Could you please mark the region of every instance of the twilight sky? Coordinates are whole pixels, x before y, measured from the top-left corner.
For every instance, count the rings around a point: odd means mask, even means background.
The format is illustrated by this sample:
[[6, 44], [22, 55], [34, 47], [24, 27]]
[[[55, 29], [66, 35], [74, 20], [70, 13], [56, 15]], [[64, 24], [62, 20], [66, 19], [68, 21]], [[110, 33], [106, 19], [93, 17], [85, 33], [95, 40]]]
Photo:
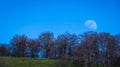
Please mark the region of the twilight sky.
[[105, 32], [109, 32], [114, 35], [120, 33], [120, 1], [118, 0], [0, 0], [0, 39], [0, 43], [9, 43], [10, 39], [16, 34], [24, 34], [31, 38], [37, 38], [38, 35], [43, 32], [49, 31], [54, 33], [55, 35], [56, 36], [63, 33], [68, 32], [77, 34], [82, 33], [86, 31], [90, 31]]

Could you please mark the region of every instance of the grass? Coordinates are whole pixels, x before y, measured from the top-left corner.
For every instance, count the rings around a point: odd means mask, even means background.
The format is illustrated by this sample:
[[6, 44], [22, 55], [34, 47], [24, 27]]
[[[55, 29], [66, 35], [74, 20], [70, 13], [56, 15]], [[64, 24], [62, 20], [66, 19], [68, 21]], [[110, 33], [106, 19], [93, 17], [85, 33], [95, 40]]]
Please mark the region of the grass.
[[[54, 59], [26, 58], [25, 57], [0, 57], [0, 60], [5, 61], [3, 63], [5, 63], [5, 66], [4, 67], [59, 67], [57, 66], [57, 60]], [[77, 64], [69, 64], [68, 67], [78, 67], [78, 65]], [[99, 67], [104, 67], [102, 65], [99, 65]], [[97, 66], [93, 66], [93, 67], [97, 67]], [[3, 64], [2, 64], [3, 65]], [[0, 67], [1, 67], [1, 66]], [[2, 66], [3, 67], [3, 66]]]
[[33, 58], [23, 58], [9, 57], [0, 57], [0, 58], [4, 60], [5, 64], [6, 67], [56, 67], [56, 60], [51, 59], [47, 59]]

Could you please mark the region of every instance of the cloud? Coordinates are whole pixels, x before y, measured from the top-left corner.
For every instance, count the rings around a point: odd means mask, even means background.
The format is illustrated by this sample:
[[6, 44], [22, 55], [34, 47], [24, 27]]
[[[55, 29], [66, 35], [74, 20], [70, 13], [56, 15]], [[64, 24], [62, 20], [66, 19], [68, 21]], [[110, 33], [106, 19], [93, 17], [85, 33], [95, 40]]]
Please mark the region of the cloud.
[[84, 24], [85, 27], [90, 30], [96, 30], [97, 29], [97, 25], [95, 21], [93, 20], [87, 20]]

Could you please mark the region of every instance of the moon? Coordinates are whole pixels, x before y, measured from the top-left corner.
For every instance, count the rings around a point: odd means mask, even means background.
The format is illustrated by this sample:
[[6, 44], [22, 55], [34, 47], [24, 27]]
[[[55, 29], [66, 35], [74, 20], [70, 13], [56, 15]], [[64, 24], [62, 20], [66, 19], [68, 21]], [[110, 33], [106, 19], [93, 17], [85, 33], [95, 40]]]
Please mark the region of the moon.
[[95, 21], [93, 20], [87, 20], [84, 24], [85, 27], [90, 30], [97, 30], [97, 25]]

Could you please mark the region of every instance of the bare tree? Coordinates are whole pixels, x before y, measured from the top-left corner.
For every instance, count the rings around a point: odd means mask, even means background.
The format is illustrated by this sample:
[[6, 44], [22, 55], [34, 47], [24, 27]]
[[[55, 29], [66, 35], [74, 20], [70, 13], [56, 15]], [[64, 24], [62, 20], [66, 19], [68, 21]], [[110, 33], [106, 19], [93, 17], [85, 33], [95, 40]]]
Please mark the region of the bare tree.
[[67, 41], [67, 53], [69, 56], [73, 56], [75, 51], [75, 46], [79, 44], [79, 41], [77, 35], [68, 33], [66, 34], [65, 34]]
[[115, 37], [118, 43], [117, 54], [117, 56], [120, 56], [120, 34], [117, 34]]
[[63, 57], [61, 56], [64, 55], [66, 54], [67, 44], [68, 44], [67, 39], [64, 34], [60, 35], [59, 35], [56, 41], [56, 43], [57, 45], [59, 58]]
[[101, 51], [100, 54], [102, 61], [102, 62], [104, 65], [104, 67], [108, 67], [112, 66], [110, 65], [112, 61], [112, 58], [113, 60], [116, 56], [117, 42], [114, 36], [113, 36], [108, 33], [100, 33], [99, 36], [100, 40], [99, 38], [100, 42], [99, 45], [100, 43], [100, 47]]
[[49, 56], [51, 58], [56, 58], [56, 47], [55, 42], [53, 42], [48, 46], [50, 47], [48, 47], [50, 51]]
[[29, 39], [27, 42], [27, 47], [26, 51], [30, 57], [38, 57], [38, 54], [40, 50], [40, 44], [37, 39], [32, 40], [34, 39]]
[[57, 47], [56, 51], [57, 49], [57, 56], [58, 58], [62, 58], [62, 56], [66, 54], [70, 56], [73, 56], [75, 52], [75, 47], [78, 43], [79, 42], [78, 39], [77, 35], [68, 33], [64, 33], [66, 34], [62, 34], [58, 36], [55, 42], [55, 43]]
[[98, 61], [100, 61], [99, 52], [99, 39], [98, 41], [99, 38], [98, 33], [94, 32], [86, 32], [88, 33], [83, 33], [85, 34], [81, 35], [81, 39], [80, 44], [76, 47], [76, 51], [75, 54], [76, 52], [75, 60], [79, 62], [80, 63], [85, 65], [85, 67], [86, 67], [90, 66], [88, 67], [92, 66], [92, 64], [96, 65], [94, 63], [98, 64], [97, 65], [97, 67], [98, 67], [98, 66], [100, 62]]
[[14, 56], [19, 57], [25, 57], [26, 55], [25, 50], [26, 52], [27, 41], [27, 37], [24, 35], [15, 35], [11, 41], [10, 44], [12, 45], [13, 49], [12, 51]]
[[[41, 46], [44, 50], [45, 48], [45, 54], [46, 58], [50, 58], [50, 55], [52, 54], [50, 54], [53, 49], [57, 49], [52, 47], [54, 47], [54, 38], [53, 34], [49, 32], [44, 32], [46, 33], [43, 33], [39, 36], [38, 40], [41, 44]], [[51, 50], [51, 48], [52, 48], [52, 49]]]

